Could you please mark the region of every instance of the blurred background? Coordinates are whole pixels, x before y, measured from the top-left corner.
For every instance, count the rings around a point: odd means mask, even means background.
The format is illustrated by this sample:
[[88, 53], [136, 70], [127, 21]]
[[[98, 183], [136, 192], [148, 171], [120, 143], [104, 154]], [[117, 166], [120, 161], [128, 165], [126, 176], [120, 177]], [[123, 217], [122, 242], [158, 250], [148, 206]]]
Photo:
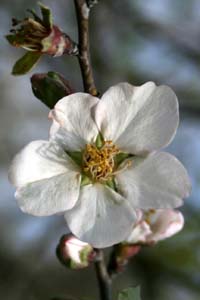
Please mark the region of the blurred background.
[[[136, 85], [152, 80], [159, 84], [169, 84], [177, 93], [180, 103], [181, 123], [175, 139], [168, 150], [179, 158], [187, 168], [192, 181], [193, 191], [182, 210], [185, 216], [185, 226], [183, 231], [176, 236], [153, 247], [144, 249], [129, 265], [126, 271], [114, 281], [114, 293], [129, 286], [141, 284], [143, 300], [196, 300], [200, 299], [200, 192], [200, 29], [200, 0], [194, 0], [100, 0], [100, 4], [94, 7], [91, 17], [91, 53], [97, 87], [102, 92], [112, 85], [122, 81], [127, 81]], [[71, 295], [88, 299], [97, 299], [98, 291], [93, 267], [80, 271], [67, 270], [58, 262], [55, 254], [55, 248], [60, 237], [67, 229], [62, 216], [38, 218], [23, 214], [18, 208], [14, 199], [14, 189], [7, 181], [7, 171], [12, 157], [26, 144], [35, 139], [47, 139], [50, 123], [47, 118], [48, 109], [32, 95], [30, 81], [31, 73], [25, 76], [15, 77], [10, 75], [13, 64], [24, 52], [8, 45], [3, 36], [8, 32], [11, 26], [11, 17], [24, 18], [26, 8], [36, 8], [37, 2], [30, 0], [0, 0], [1, 39], [0, 56], [0, 89], [1, 93], [0, 112], [0, 185], [1, 189], [0, 206], [0, 298], [8, 300], [43, 300], [58, 296]], [[78, 63], [74, 57], [51, 58], [43, 57], [41, 62], [34, 72], [58, 71], [66, 77], [77, 91], [83, 90]], [[73, 39], [77, 40], [77, 28], [72, 0], [45, 0], [44, 3], [52, 8], [56, 25], [60, 25]]]

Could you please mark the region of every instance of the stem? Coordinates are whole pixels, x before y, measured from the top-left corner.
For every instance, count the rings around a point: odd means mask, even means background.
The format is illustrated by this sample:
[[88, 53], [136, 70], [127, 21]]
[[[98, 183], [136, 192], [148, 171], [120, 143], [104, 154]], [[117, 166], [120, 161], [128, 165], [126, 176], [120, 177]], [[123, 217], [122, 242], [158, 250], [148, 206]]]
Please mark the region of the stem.
[[78, 24], [79, 49], [79, 53], [78, 57], [79, 63], [81, 70], [84, 88], [84, 91], [91, 94], [91, 95], [95, 96], [98, 94], [94, 81], [90, 59], [89, 40], [89, 18], [90, 8], [89, 8], [86, 0], [74, 0], [75, 5]]
[[97, 255], [97, 259], [95, 263], [96, 272], [99, 285], [100, 295], [101, 300], [110, 300], [112, 299], [111, 288], [111, 284], [112, 282], [110, 277], [108, 274], [104, 258], [103, 251], [101, 250], [96, 249]]

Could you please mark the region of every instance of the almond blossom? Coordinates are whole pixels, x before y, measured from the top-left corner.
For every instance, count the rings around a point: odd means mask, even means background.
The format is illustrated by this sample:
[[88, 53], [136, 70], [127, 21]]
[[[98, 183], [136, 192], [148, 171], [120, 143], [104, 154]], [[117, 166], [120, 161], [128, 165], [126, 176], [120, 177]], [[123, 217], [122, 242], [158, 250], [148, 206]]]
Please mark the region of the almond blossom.
[[179, 120], [178, 104], [176, 96], [168, 86], [157, 86], [152, 82], [148, 82], [138, 88], [127, 83], [120, 83], [108, 89], [100, 99], [85, 93], [75, 93], [61, 99], [50, 113], [50, 117], [53, 121], [49, 141], [35, 141], [27, 145], [14, 159], [9, 174], [10, 181], [17, 187], [16, 196], [18, 204], [23, 211], [38, 216], [46, 216], [63, 212], [69, 227], [73, 234], [81, 240], [99, 248], [107, 247], [125, 240], [132, 230], [133, 223], [137, 223], [137, 209], [169, 209], [177, 207], [183, 203], [182, 199], [188, 196], [190, 191], [190, 182], [186, 171], [182, 164], [171, 154], [158, 151], [168, 145], [173, 139], [177, 129]]

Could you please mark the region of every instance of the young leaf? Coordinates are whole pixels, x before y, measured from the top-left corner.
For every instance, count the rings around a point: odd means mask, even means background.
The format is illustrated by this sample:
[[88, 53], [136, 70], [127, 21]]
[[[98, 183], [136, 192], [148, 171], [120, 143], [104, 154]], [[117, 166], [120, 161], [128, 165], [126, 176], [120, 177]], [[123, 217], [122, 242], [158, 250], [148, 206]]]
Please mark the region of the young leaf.
[[141, 300], [140, 293], [140, 287], [135, 287], [137, 288], [131, 288], [125, 289], [119, 293], [118, 300]]
[[40, 58], [41, 56], [41, 54], [36, 52], [28, 52], [16, 62], [13, 68], [12, 73], [14, 75], [23, 75], [30, 71], [36, 64]]

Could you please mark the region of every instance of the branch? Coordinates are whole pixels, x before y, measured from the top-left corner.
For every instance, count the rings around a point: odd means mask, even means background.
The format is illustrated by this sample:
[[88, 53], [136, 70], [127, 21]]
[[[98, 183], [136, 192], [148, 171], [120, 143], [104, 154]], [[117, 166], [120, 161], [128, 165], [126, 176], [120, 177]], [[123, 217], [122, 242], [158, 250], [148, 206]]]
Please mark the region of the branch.
[[110, 300], [112, 299], [111, 290], [111, 284], [112, 282], [110, 277], [108, 274], [104, 259], [103, 251], [101, 250], [96, 249], [97, 255], [97, 259], [95, 263], [96, 272], [99, 285], [101, 300]]
[[78, 24], [79, 47], [79, 53], [78, 57], [81, 70], [84, 88], [85, 92], [89, 93], [94, 96], [98, 94], [97, 90], [95, 86], [90, 59], [89, 40], [89, 21], [90, 7], [96, 3], [95, 1], [90, 1], [88, 5], [88, 1], [84, 0], [74, 0], [75, 5]]

